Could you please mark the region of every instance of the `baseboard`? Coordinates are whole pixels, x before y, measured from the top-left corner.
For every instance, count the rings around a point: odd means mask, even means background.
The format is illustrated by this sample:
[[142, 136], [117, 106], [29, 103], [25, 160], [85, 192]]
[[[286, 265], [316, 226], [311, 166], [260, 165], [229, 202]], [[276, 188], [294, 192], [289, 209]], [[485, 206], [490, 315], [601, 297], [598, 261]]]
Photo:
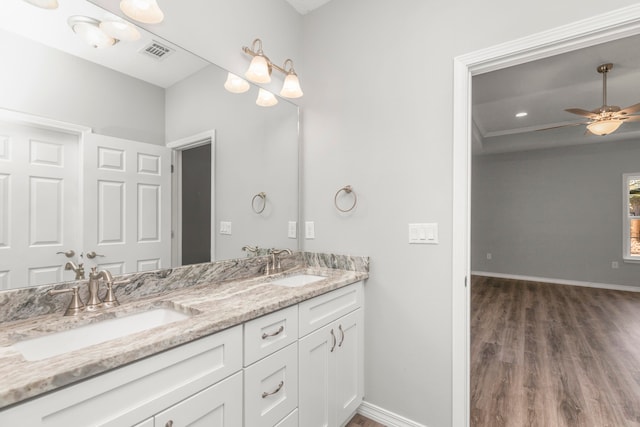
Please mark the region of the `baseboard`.
[[383, 424], [388, 427], [428, 427], [426, 426], [379, 407], [370, 403], [363, 401], [356, 412], [376, 422]]
[[556, 284], [574, 286], [597, 288], [615, 290], [634, 292], [640, 292], [640, 287], [624, 285], [589, 282], [561, 279], [550, 278], [531, 276], [527, 276], [499, 273], [476, 271], [472, 271], [472, 275], [501, 278], [518, 280], [533, 281]]

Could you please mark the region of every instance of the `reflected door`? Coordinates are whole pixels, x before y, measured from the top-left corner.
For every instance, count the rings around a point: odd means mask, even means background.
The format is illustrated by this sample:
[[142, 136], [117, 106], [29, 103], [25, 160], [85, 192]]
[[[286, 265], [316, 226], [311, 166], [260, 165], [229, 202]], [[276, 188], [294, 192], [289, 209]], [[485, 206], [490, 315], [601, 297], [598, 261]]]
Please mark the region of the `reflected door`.
[[24, 125], [0, 122], [0, 289], [29, 286], [74, 279], [73, 273], [63, 271], [67, 258], [61, 253], [70, 250], [78, 251], [81, 243], [82, 225], [79, 219], [79, 170], [74, 166], [78, 164], [78, 139], [75, 135]]
[[84, 140], [84, 173], [85, 241], [84, 248], [88, 266], [97, 266], [101, 269], [108, 269], [113, 275], [139, 271], [146, 271], [170, 267], [171, 257], [171, 242], [170, 221], [171, 199], [170, 195], [171, 181], [170, 150], [165, 147], [100, 135], [87, 134]]

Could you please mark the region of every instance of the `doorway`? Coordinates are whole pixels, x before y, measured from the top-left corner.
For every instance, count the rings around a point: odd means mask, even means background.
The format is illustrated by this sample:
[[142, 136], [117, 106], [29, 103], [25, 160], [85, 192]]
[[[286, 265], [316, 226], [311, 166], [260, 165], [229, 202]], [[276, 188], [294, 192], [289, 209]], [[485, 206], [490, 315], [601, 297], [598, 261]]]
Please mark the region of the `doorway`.
[[215, 130], [211, 130], [172, 142], [166, 146], [173, 149], [172, 219], [172, 266], [178, 266], [215, 261]]
[[471, 163], [471, 76], [480, 74], [589, 46], [633, 35], [640, 33], [640, 5], [633, 5], [528, 37], [454, 58], [454, 83], [453, 176], [453, 226], [452, 295], [453, 301], [452, 326], [453, 342], [452, 347], [453, 361], [452, 426], [469, 426], [469, 401], [470, 293], [469, 281], [470, 267], [470, 185]]

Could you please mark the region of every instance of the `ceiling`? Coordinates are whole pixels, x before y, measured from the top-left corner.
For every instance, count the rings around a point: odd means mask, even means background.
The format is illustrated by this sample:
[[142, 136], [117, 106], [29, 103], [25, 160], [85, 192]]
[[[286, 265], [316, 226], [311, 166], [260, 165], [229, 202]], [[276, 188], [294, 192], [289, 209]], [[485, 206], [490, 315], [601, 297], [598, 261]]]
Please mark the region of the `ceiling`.
[[315, 9], [316, 9], [325, 4], [331, 0], [287, 0], [287, 2], [293, 6], [299, 13], [303, 15], [308, 13]]
[[[576, 126], [547, 130], [537, 130], [558, 125], [585, 121], [579, 116], [563, 110], [567, 108], [598, 109], [602, 104], [602, 75], [596, 71], [597, 66], [604, 63], [614, 63], [613, 68], [607, 78], [607, 104], [624, 108], [640, 102], [640, 35], [638, 35], [480, 75], [472, 77], [473, 154], [486, 154], [595, 143], [640, 137], [640, 122], [625, 123], [616, 132], [606, 136], [585, 135], [585, 126]], [[516, 119], [515, 114], [522, 111], [529, 113], [526, 117]]]
[[[88, 16], [99, 20], [118, 19], [115, 15], [91, 3], [84, 1], [60, 1], [57, 9], [53, 10], [41, 9], [20, 0], [0, 0], [0, 30], [14, 33], [65, 52], [118, 71], [161, 87], [166, 88], [190, 75], [200, 69], [206, 67], [209, 63], [182, 49], [139, 28], [141, 39], [133, 42], [120, 42], [111, 47], [100, 49], [93, 48], [76, 36], [67, 23], [68, 17], [76, 15]], [[159, 60], [142, 53], [153, 40], [172, 49], [172, 53]]]

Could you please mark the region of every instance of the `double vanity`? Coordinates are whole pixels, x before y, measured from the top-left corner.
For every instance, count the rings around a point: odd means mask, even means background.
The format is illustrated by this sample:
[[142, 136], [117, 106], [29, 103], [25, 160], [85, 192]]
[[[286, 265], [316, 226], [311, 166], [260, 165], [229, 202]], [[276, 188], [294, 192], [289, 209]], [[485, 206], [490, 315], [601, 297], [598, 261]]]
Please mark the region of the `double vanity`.
[[114, 290], [122, 305], [72, 316], [63, 316], [70, 294], [49, 295], [49, 290], [69, 288], [73, 283], [1, 292], [0, 304], [3, 308], [0, 337], [0, 419], [3, 425], [52, 426], [62, 425], [155, 426], [213, 425], [234, 427], [343, 425], [361, 404], [363, 391], [363, 280], [368, 277], [368, 258], [302, 253], [283, 258], [283, 272], [266, 276], [261, 271], [266, 258], [262, 257], [217, 262], [124, 276], [130, 282]]

